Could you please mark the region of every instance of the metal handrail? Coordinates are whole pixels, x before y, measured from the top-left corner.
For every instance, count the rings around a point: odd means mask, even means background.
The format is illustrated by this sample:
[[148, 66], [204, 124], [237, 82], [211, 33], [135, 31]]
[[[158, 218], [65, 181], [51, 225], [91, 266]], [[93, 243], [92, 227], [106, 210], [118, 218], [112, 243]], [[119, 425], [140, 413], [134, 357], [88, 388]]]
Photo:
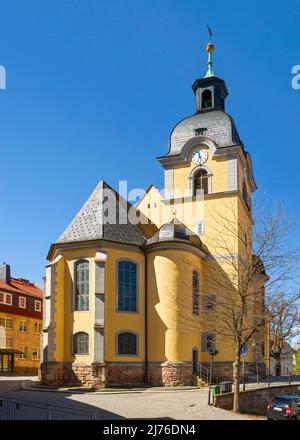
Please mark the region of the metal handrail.
[[206, 374], [206, 378], [205, 380], [207, 384], [209, 381], [209, 369], [201, 363], [199, 365], [200, 369], [199, 370], [199, 375], [202, 380], [203, 378], [202, 368], [204, 371], [205, 376]]

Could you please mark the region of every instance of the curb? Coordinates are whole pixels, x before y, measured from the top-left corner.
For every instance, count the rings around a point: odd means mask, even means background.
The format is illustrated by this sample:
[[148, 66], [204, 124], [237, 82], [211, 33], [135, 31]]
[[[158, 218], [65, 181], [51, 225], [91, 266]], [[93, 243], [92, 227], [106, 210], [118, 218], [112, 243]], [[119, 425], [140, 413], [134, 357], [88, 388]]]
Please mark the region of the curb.
[[57, 388], [57, 389], [35, 384], [31, 381], [23, 381], [21, 384], [21, 389], [25, 391], [48, 392], [56, 393], [79, 394], [90, 394], [94, 395], [117, 394], [152, 393], [164, 393], [169, 392], [173, 393], [180, 392], [194, 392], [204, 390], [207, 388], [181, 388], [173, 389], [169, 388], [157, 390], [153, 388], [139, 389], [118, 389], [114, 390], [110, 389], [106, 389], [94, 391], [91, 389], [82, 390], [70, 389]]

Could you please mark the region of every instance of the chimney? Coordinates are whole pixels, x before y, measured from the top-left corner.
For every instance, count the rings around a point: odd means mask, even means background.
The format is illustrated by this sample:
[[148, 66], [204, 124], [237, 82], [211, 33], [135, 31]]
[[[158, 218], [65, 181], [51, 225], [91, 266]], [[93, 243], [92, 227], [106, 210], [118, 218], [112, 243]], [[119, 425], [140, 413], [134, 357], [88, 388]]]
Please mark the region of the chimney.
[[10, 284], [11, 277], [10, 270], [10, 265], [3, 263], [4, 264], [0, 265], [0, 281], [1, 281], [7, 284]]

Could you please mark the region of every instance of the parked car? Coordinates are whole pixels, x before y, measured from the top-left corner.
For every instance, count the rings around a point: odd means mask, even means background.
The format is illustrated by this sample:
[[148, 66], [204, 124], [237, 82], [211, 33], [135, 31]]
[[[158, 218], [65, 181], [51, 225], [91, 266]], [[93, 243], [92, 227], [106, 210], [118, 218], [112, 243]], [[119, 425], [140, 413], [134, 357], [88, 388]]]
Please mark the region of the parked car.
[[300, 396], [277, 396], [270, 404], [269, 402], [266, 409], [267, 411], [267, 416], [268, 420], [300, 420]]

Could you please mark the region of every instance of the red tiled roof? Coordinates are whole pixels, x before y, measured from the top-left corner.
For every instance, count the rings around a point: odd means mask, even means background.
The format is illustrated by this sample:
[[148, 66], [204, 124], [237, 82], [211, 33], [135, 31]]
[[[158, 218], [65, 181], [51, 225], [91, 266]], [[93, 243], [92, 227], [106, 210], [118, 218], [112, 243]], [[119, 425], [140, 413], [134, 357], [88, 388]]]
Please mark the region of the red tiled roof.
[[9, 291], [32, 296], [34, 297], [41, 298], [43, 297], [43, 291], [33, 283], [29, 281], [22, 279], [16, 279], [11, 277], [10, 282], [10, 284], [7, 284], [2, 281], [0, 281], [0, 289], [4, 289], [7, 291]]

